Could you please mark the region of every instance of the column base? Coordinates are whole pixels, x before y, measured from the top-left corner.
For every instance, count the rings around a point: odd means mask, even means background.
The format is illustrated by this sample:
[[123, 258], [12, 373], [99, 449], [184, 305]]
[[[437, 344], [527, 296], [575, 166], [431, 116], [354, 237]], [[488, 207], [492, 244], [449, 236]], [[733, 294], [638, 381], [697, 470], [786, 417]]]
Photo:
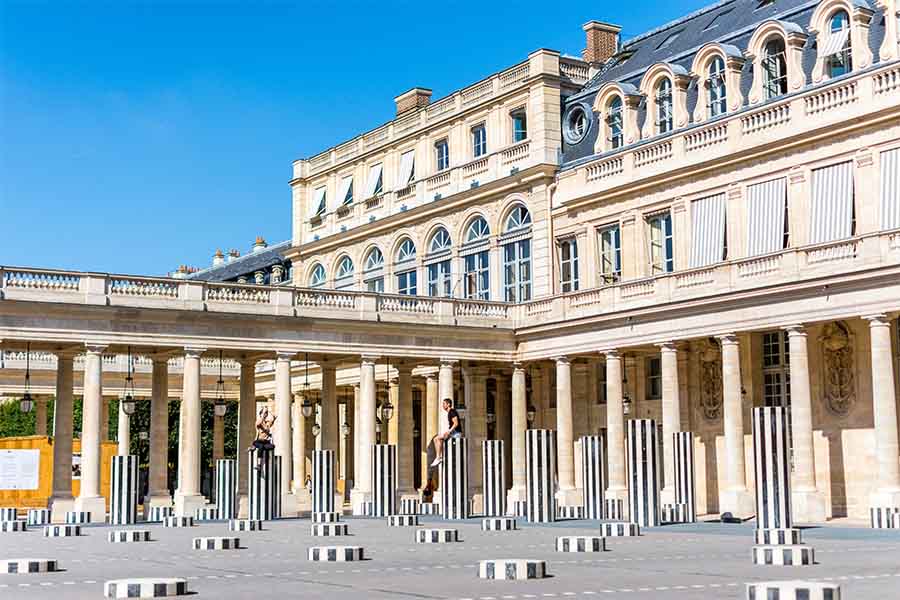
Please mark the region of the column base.
[[483, 493], [474, 493], [471, 498], [472, 506], [471, 512], [475, 515], [484, 515], [484, 497]]
[[506, 503], [508, 507], [516, 506], [515, 505], [516, 502], [522, 502], [527, 501], [527, 492], [525, 488], [521, 486], [521, 488], [513, 486], [507, 493], [507, 501]]
[[294, 494], [290, 493], [286, 493], [281, 495], [281, 511], [280, 518], [293, 518], [298, 516], [298, 500]]
[[746, 489], [727, 490], [721, 491], [719, 501], [720, 507], [720, 514], [730, 513], [733, 518], [744, 520], [750, 518], [755, 515], [755, 501], [752, 494]]
[[887, 507], [900, 507], [900, 490], [892, 490], [890, 491], [876, 491], [871, 493], [870, 498], [870, 507], [876, 508]]
[[791, 496], [791, 510], [794, 523], [823, 523], [827, 521], [826, 499], [823, 493], [817, 490], [812, 490], [808, 491], [792, 491]]
[[673, 486], [665, 486], [660, 492], [660, 505], [671, 504], [677, 504], [675, 490]]
[[74, 502], [74, 511], [79, 512], [91, 512], [91, 523], [104, 523], [106, 519], [106, 502], [104, 496], [86, 497], [79, 496]]
[[244, 494], [239, 494], [236, 500], [237, 504], [237, 519], [247, 519], [249, 515], [249, 499], [248, 495]]
[[353, 489], [350, 495], [350, 500], [352, 512], [353, 515], [364, 515], [364, 509], [363, 505], [370, 500], [370, 493], [361, 490]]
[[56, 524], [65, 524], [65, 513], [75, 510], [75, 498], [71, 496], [59, 497], [51, 497], [48, 503], [48, 507], [51, 511], [51, 523]]
[[398, 497], [399, 495], [400, 500], [407, 499], [412, 499], [421, 500], [421, 492], [413, 489], [408, 490], [402, 490], [398, 492]]
[[[629, 511], [629, 496], [627, 488], [621, 488], [613, 489], [609, 488], [604, 491], [604, 503], [611, 501], [621, 501], [621, 520], [626, 521], [630, 518]], [[604, 504], [605, 515], [607, 519], [611, 518], [607, 513], [606, 504]]]
[[174, 500], [174, 515], [179, 516], [194, 517], [197, 509], [205, 507], [207, 504], [205, 497], [199, 494], [187, 495], [183, 495], [176, 493]]
[[583, 495], [581, 490], [574, 489], [565, 490], [561, 489], [556, 492], [555, 496], [558, 506], [583, 506]]

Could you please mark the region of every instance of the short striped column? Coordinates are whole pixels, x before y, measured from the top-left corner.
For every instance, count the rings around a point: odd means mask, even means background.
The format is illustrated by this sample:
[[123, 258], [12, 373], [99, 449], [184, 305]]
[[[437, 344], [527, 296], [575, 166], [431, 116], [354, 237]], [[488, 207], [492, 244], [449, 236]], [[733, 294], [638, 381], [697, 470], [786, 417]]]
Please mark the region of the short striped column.
[[51, 511], [48, 509], [29, 509], [27, 513], [27, 524], [30, 526], [38, 526], [50, 524], [51, 520]]
[[604, 517], [609, 520], [621, 521], [625, 519], [624, 500], [622, 499], [609, 498], [604, 500]]
[[546, 578], [546, 561], [542, 560], [522, 559], [493, 559], [479, 561], [479, 577], [483, 579], [516, 580]]
[[236, 518], [237, 514], [236, 494], [237, 484], [237, 461], [234, 459], [218, 459], [216, 462], [216, 494], [215, 498], [218, 511], [218, 518], [228, 520]]
[[418, 526], [419, 524], [418, 515], [390, 515], [387, 517], [388, 521], [388, 526], [395, 527], [399, 527]]
[[559, 536], [556, 540], [556, 551], [568, 553], [577, 552], [581, 553], [588, 552], [603, 552], [606, 550], [605, 537], [601, 536]]
[[111, 457], [110, 498], [109, 523], [116, 525], [129, 525], [137, 522], [137, 494], [138, 460], [135, 455], [117, 455]]
[[436, 503], [432, 502], [423, 502], [419, 504], [418, 513], [421, 515], [441, 515], [440, 505]]
[[630, 520], [643, 527], [659, 526], [660, 520], [657, 427], [653, 419], [634, 419], [627, 422], [627, 460], [629, 479], [629, 504]]
[[147, 519], [148, 522], [162, 522], [167, 517], [174, 515], [174, 509], [170, 506], [151, 506], [149, 509]]
[[870, 507], [870, 523], [872, 528], [881, 529], [900, 529], [900, 507]]
[[194, 516], [197, 521], [213, 521], [219, 519], [218, 508], [214, 505], [201, 507], [196, 509]]
[[834, 583], [824, 582], [794, 581], [776, 581], [774, 582], [767, 582], [747, 583], [747, 600], [767, 600], [771, 599], [784, 600], [841, 600], [840, 586]]
[[117, 530], [109, 531], [107, 538], [109, 543], [122, 543], [149, 542], [151, 539], [149, 530], [144, 530], [129, 529], [125, 530]]
[[372, 448], [372, 504], [372, 512], [370, 516], [383, 517], [396, 514], [397, 504], [397, 479], [398, 471], [397, 446], [389, 444], [374, 444]]
[[556, 468], [556, 443], [555, 432], [551, 430], [544, 430], [532, 429], [526, 432], [526, 482], [527, 504], [526, 516], [529, 522], [536, 522], [543, 523], [556, 521], [556, 505], [554, 493], [554, 484]]
[[228, 537], [217, 536], [213, 537], [195, 537], [192, 541], [192, 548], [195, 550], [230, 550], [239, 549], [240, 542], [238, 537]]
[[310, 547], [308, 550], [308, 561], [335, 561], [339, 562], [350, 561], [359, 561], [363, 560], [364, 556], [363, 548], [355, 546], [328, 546], [324, 547]]
[[245, 519], [231, 519], [228, 523], [230, 531], [263, 531], [263, 523], [261, 520]]
[[45, 572], [52, 572], [57, 570], [57, 561], [52, 559], [20, 558], [22, 559], [4, 559], [0, 560], [0, 574], [21, 574]]
[[685, 515], [681, 522], [696, 522], [695, 472], [693, 433], [689, 431], [673, 432], [674, 440], [675, 485], [676, 503], [684, 506]]
[[72, 525], [88, 524], [92, 522], [92, 514], [88, 511], [69, 511], [65, 513], [65, 523]]
[[0, 532], [6, 533], [11, 532], [18, 532], [27, 530], [27, 525], [25, 520], [9, 520], [7, 521], [0, 521]]
[[194, 527], [194, 518], [190, 516], [182, 516], [172, 515], [164, 518], [163, 523], [164, 527], [171, 528], [177, 528]]
[[0, 510], [0, 522], [5, 521], [15, 521], [17, 518], [17, 508], [13, 507], [2, 507]]
[[785, 407], [755, 407], [753, 411], [753, 436], [755, 467], [757, 529], [784, 529], [792, 527], [790, 482], [790, 460], [788, 434], [788, 415]]
[[517, 523], [515, 518], [509, 517], [490, 517], [482, 519], [482, 531], [511, 531], [517, 529]]
[[601, 532], [604, 537], [636, 537], [640, 535], [640, 529], [638, 524], [625, 522], [605, 522], [600, 524], [601, 526]]
[[487, 517], [502, 516], [506, 514], [506, 480], [504, 456], [504, 440], [483, 440], [482, 445], [482, 476], [484, 500], [483, 516]]
[[80, 536], [80, 525], [48, 525], [43, 528], [43, 537], [71, 537]]
[[583, 506], [573, 506], [558, 506], [557, 511], [557, 516], [559, 519], [570, 520], [578, 520], [584, 518], [584, 510]]
[[810, 565], [814, 564], [814, 550], [811, 546], [805, 545], [755, 545], [752, 549], [753, 564], [762, 565], [793, 566]]
[[467, 462], [468, 450], [467, 439], [463, 437], [451, 437], [446, 440], [443, 452], [443, 460], [440, 466], [440, 475], [441, 501], [444, 520], [454, 520], [465, 519], [469, 517], [468, 490], [468, 466]]
[[425, 514], [420, 512], [420, 500], [416, 498], [400, 498], [400, 514]]
[[341, 514], [337, 512], [312, 512], [311, 515], [311, 521], [314, 523], [335, 523], [341, 521]]
[[510, 508], [510, 516], [517, 517], [526, 517], [528, 513], [528, 500], [517, 500], [513, 502]]
[[331, 449], [312, 450], [312, 472], [311, 476], [312, 492], [312, 509], [314, 513], [335, 511], [335, 452]]
[[590, 435], [581, 437], [581, 456], [583, 495], [583, 519], [599, 520], [603, 518], [603, 492], [605, 488], [603, 469], [605, 463], [603, 439], [600, 435]]
[[311, 536], [322, 536], [326, 537], [333, 536], [344, 536], [348, 535], [348, 525], [345, 523], [313, 523], [310, 527], [310, 532]]
[[248, 484], [249, 492], [249, 511], [248, 518], [256, 520], [269, 520], [279, 518], [281, 505], [280, 472], [281, 457], [275, 455], [273, 451], [265, 451], [265, 459], [260, 466], [257, 462], [257, 448], [252, 448], [248, 451], [249, 480]]
[[428, 529], [420, 529], [415, 531], [416, 543], [423, 544], [450, 543], [459, 541], [458, 534], [458, 530], [447, 528], [432, 528]]
[[151, 598], [180, 596], [188, 594], [188, 588], [186, 579], [176, 578], [132, 578], [106, 581], [104, 585], [104, 594], [106, 598], [120, 599], [131, 598]]

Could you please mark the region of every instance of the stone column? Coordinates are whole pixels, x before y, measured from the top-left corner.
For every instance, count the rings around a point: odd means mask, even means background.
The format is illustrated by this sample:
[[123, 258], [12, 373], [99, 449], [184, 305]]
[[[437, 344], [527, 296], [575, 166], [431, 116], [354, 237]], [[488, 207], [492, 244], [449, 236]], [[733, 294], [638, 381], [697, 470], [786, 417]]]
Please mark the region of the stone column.
[[571, 365], [568, 357], [556, 357], [556, 389], [557, 403], [556, 407], [557, 427], [557, 464], [559, 489], [556, 496], [558, 504], [562, 506], [576, 506], [582, 503], [575, 485], [573, 422], [573, 410], [571, 384]]
[[624, 412], [622, 379], [623, 375], [623, 357], [615, 350], [605, 352], [606, 364], [607, 424], [607, 441], [608, 485], [605, 495], [605, 500], [622, 500], [624, 505], [628, 504], [628, 491], [626, 475], [626, 468], [624, 438]]
[[224, 425], [225, 417], [216, 415], [214, 413], [213, 424], [213, 439], [212, 458], [214, 462], [217, 460], [224, 458]]
[[320, 420], [320, 432], [317, 447], [321, 449], [335, 450], [336, 456], [339, 449], [340, 429], [336, 382], [336, 368], [334, 364], [328, 363], [320, 363], [322, 374], [322, 396]]
[[282, 497], [282, 515], [287, 517], [296, 516], [297, 510], [296, 499], [292, 492], [291, 482], [293, 473], [292, 457], [291, 410], [292, 399], [291, 386], [291, 360], [295, 353], [287, 351], [279, 351], [276, 356], [275, 375], [275, 413], [277, 417], [275, 422], [273, 434], [275, 446], [275, 455], [281, 457], [280, 486]]
[[419, 498], [414, 487], [414, 475], [413, 471], [414, 459], [413, 431], [414, 427], [414, 421], [412, 395], [412, 366], [405, 364], [397, 364], [398, 379], [397, 384], [398, 392], [394, 415], [392, 420], [397, 422], [398, 470], [398, 493], [400, 498]]
[[681, 430], [680, 421], [680, 391], [678, 373], [678, 354], [674, 342], [667, 342], [659, 345], [661, 352], [662, 400], [663, 452], [663, 467], [664, 485], [660, 495], [661, 503], [666, 504], [672, 504], [676, 503], [675, 488], [674, 440], [673, 434]]
[[528, 427], [527, 414], [526, 372], [522, 363], [515, 362], [513, 366], [512, 381], [511, 422], [512, 438], [511, 448], [512, 462], [512, 486], [508, 494], [507, 506], [514, 507], [516, 502], [525, 501], [527, 496], [526, 467], [526, 431]]
[[35, 399], [35, 435], [40, 436], [47, 436], [48, 431], [47, 424], [47, 416], [48, 410], [47, 403], [48, 401], [46, 397], [39, 397]]
[[360, 384], [353, 385], [354, 394], [353, 409], [353, 421], [352, 425], [353, 443], [353, 453], [354, 457], [353, 464], [353, 476], [354, 486], [355, 488], [360, 477], [361, 446], [359, 442], [360, 438]]
[[361, 360], [360, 379], [359, 425], [357, 429], [358, 433], [357, 443], [359, 447], [358, 476], [351, 498], [352, 509], [354, 514], [361, 514], [363, 503], [371, 499], [371, 449], [375, 439], [375, 409], [376, 399], [375, 366], [376, 357], [370, 356], [363, 356]]
[[199, 348], [185, 348], [183, 367], [183, 384], [180, 427], [182, 448], [179, 454], [181, 462], [178, 466], [178, 487], [175, 494], [175, 514], [179, 516], [194, 516], [196, 509], [205, 506], [205, 499], [200, 493], [201, 425], [201, 357], [205, 349]]
[[92, 521], [101, 522], [105, 519], [105, 501], [100, 492], [101, 460], [101, 439], [100, 434], [101, 406], [103, 402], [102, 389], [102, 356], [105, 346], [95, 345], [86, 345], [84, 368], [81, 450], [81, 473], [80, 492], [74, 506], [76, 511], [92, 513]]
[[382, 424], [382, 431], [387, 431], [387, 443], [395, 445], [398, 445], [399, 435], [399, 420], [397, 417], [399, 410], [399, 388], [398, 381], [392, 378], [390, 372], [388, 372], [388, 381], [386, 382], [388, 386], [388, 397], [391, 404], [394, 408], [394, 415], [390, 421]]
[[168, 388], [168, 357], [152, 357], [150, 421], [149, 426], [149, 456], [148, 479], [148, 495], [144, 502], [146, 508], [153, 506], [171, 506], [172, 501], [168, 487], [168, 405], [169, 401]]
[[342, 427], [347, 418], [347, 403], [338, 403], [338, 422], [339, 452], [337, 453], [338, 459], [338, 470], [337, 479], [347, 480], [349, 474], [347, 469], [348, 461], [348, 442], [347, 437], [343, 434]]
[[110, 397], [101, 397], [99, 422], [100, 424], [100, 441], [102, 442], [109, 441], [109, 405], [112, 398]]
[[789, 340], [791, 407], [790, 411], [793, 461], [793, 470], [791, 488], [791, 508], [793, 519], [797, 522], [809, 523], [826, 521], [826, 506], [824, 494], [817, 489], [813, 440], [813, 432], [807, 333], [803, 325], [793, 325], [786, 328]]
[[898, 456], [897, 400], [895, 396], [895, 386], [892, 359], [891, 333], [890, 322], [884, 314], [865, 317], [869, 321], [871, 342], [872, 386], [877, 470], [875, 488], [870, 499], [871, 507], [900, 507], [900, 462]]
[[305, 484], [306, 478], [306, 420], [302, 412], [302, 405], [305, 399], [304, 395], [295, 393], [292, 408], [292, 461], [293, 465], [292, 490], [294, 494], [298, 499], [298, 507], [305, 507], [304, 502], [309, 502]]
[[720, 493], [720, 513], [729, 513], [738, 518], [747, 518], [755, 513], [755, 502], [746, 485], [746, 474], [744, 444], [744, 432], [739, 342], [736, 335], [728, 334], [719, 337], [722, 346], [723, 380], [723, 399], [726, 485]]
[[[118, 406], [118, 415], [117, 438], [118, 445], [117, 454], [121, 456], [126, 456], [130, 454], [130, 432], [131, 418], [125, 411], [123, 406], [124, 402], [120, 399]], [[135, 402], [138, 400], [135, 398]]]
[[[503, 446], [504, 450], [503, 463], [507, 486], [511, 485], [511, 469], [512, 465], [511, 458], [512, 437], [510, 405], [509, 381], [506, 372], [501, 372], [495, 379], [496, 383], [494, 408], [495, 416], [495, 438], [504, 442]], [[506, 494], [506, 489], [501, 491]]]
[[448, 359], [441, 359], [440, 363], [438, 379], [438, 427], [437, 431], [439, 434], [449, 430], [449, 425], [447, 419], [447, 413], [443, 410], [442, 405], [443, 400], [448, 398], [452, 400], [454, 397], [454, 384], [453, 380], [454, 376], [454, 369], [459, 361]]
[[422, 490], [428, 485], [430, 464], [433, 460], [428, 460], [428, 453], [433, 439], [438, 433], [438, 415], [439, 411], [438, 386], [438, 377], [434, 374], [428, 374], [425, 378], [425, 392], [423, 400], [424, 407], [421, 434], [422, 451], [421, 468]]
[[52, 491], [49, 503], [53, 522], [64, 522], [65, 512], [73, 510], [74, 502], [72, 490], [73, 407], [73, 354], [61, 351], [57, 356], [57, 373], [53, 431], [53, 462]]
[[249, 513], [249, 490], [248, 486], [249, 478], [248, 450], [255, 438], [256, 408], [255, 379], [255, 372], [256, 360], [243, 358], [240, 362], [241, 367], [238, 412], [238, 438], [236, 455], [238, 472], [237, 477], [237, 492], [238, 512], [239, 518], [246, 518]]
[[466, 413], [464, 435], [468, 440], [468, 485], [469, 495], [473, 501], [473, 509], [476, 514], [481, 514], [483, 510], [483, 488], [482, 467], [483, 441], [487, 438], [486, 399], [486, 374], [483, 369], [467, 367], [463, 369], [466, 404]]

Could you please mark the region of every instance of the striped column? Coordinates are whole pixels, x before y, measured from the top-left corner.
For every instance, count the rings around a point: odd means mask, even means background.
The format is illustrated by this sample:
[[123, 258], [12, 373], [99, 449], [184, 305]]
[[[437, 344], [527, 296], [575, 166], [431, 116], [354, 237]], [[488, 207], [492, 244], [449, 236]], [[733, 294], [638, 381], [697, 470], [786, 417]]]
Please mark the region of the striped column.
[[676, 503], [685, 505], [686, 515], [685, 513], [686, 522], [696, 522], [696, 504], [693, 435], [690, 431], [673, 432], [674, 440], [675, 495]]
[[137, 523], [137, 489], [138, 467], [137, 457], [133, 455], [117, 455], [111, 457], [110, 500], [109, 524], [124, 525]]
[[372, 495], [373, 507], [371, 516], [383, 517], [396, 514], [397, 502], [397, 474], [398, 463], [396, 446], [388, 444], [374, 444], [372, 448], [371, 460], [372, 468]]
[[440, 485], [443, 515], [444, 520], [454, 520], [468, 518], [469, 514], [468, 493], [468, 473], [467, 466], [468, 445], [465, 437], [450, 437], [446, 441], [443, 453], [443, 460], [440, 466]]
[[788, 415], [785, 407], [755, 407], [753, 411], [753, 437], [755, 468], [757, 529], [786, 529], [792, 527], [790, 484], [790, 460], [788, 434]]
[[506, 509], [506, 499], [505, 456], [503, 440], [484, 440], [482, 444], [482, 471], [484, 502], [483, 516], [504, 516]]
[[332, 448], [323, 450], [313, 450], [312, 455], [312, 472], [311, 476], [312, 492], [312, 513], [327, 512], [335, 512], [335, 482], [334, 478], [335, 470], [335, 452]]
[[216, 505], [218, 513], [218, 518], [227, 520], [235, 518], [237, 515], [236, 497], [237, 475], [237, 461], [234, 459], [218, 459], [216, 462]]
[[658, 526], [660, 517], [659, 494], [659, 475], [657, 429], [655, 419], [634, 419], [627, 422], [627, 460], [629, 480], [629, 503], [630, 521], [644, 527]]
[[603, 518], [603, 491], [605, 487], [603, 472], [603, 466], [605, 462], [604, 450], [602, 437], [598, 435], [581, 437], [581, 454], [584, 518], [598, 520]]
[[527, 518], [529, 522], [555, 522], [556, 511], [554, 491], [554, 480], [556, 468], [556, 445], [555, 432], [551, 430], [539, 430], [534, 429], [526, 431], [526, 466]]
[[270, 520], [280, 517], [281, 509], [280, 469], [281, 459], [271, 451], [265, 453], [266, 457], [261, 466], [257, 462], [257, 449], [253, 448], [249, 449], [248, 464], [250, 477], [248, 482], [249, 510], [248, 518], [256, 520]]

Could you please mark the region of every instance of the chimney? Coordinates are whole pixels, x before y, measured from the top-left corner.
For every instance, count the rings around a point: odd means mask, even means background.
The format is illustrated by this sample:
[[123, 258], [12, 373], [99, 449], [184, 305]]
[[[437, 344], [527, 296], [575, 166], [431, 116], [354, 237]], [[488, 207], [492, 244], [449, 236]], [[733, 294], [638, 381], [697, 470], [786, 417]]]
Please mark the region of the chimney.
[[235, 249], [231, 249], [228, 254], [228, 262], [231, 262], [236, 259], [240, 257], [240, 253], [239, 251]]
[[252, 247], [252, 252], [257, 252], [263, 250], [267, 247], [267, 243], [263, 237], [259, 236], [258, 235]]
[[217, 249], [213, 257], [212, 262], [212, 266], [215, 267], [222, 265], [225, 261], [224, 255], [221, 249]]
[[394, 99], [396, 104], [396, 116], [400, 116], [408, 112], [428, 105], [433, 91], [429, 89], [416, 87], [398, 96]]
[[589, 21], [582, 26], [586, 34], [586, 47], [582, 53], [583, 60], [592, 64], [602, 64], [619, 51], [619, 34], [622, 27], [598, 21]]

